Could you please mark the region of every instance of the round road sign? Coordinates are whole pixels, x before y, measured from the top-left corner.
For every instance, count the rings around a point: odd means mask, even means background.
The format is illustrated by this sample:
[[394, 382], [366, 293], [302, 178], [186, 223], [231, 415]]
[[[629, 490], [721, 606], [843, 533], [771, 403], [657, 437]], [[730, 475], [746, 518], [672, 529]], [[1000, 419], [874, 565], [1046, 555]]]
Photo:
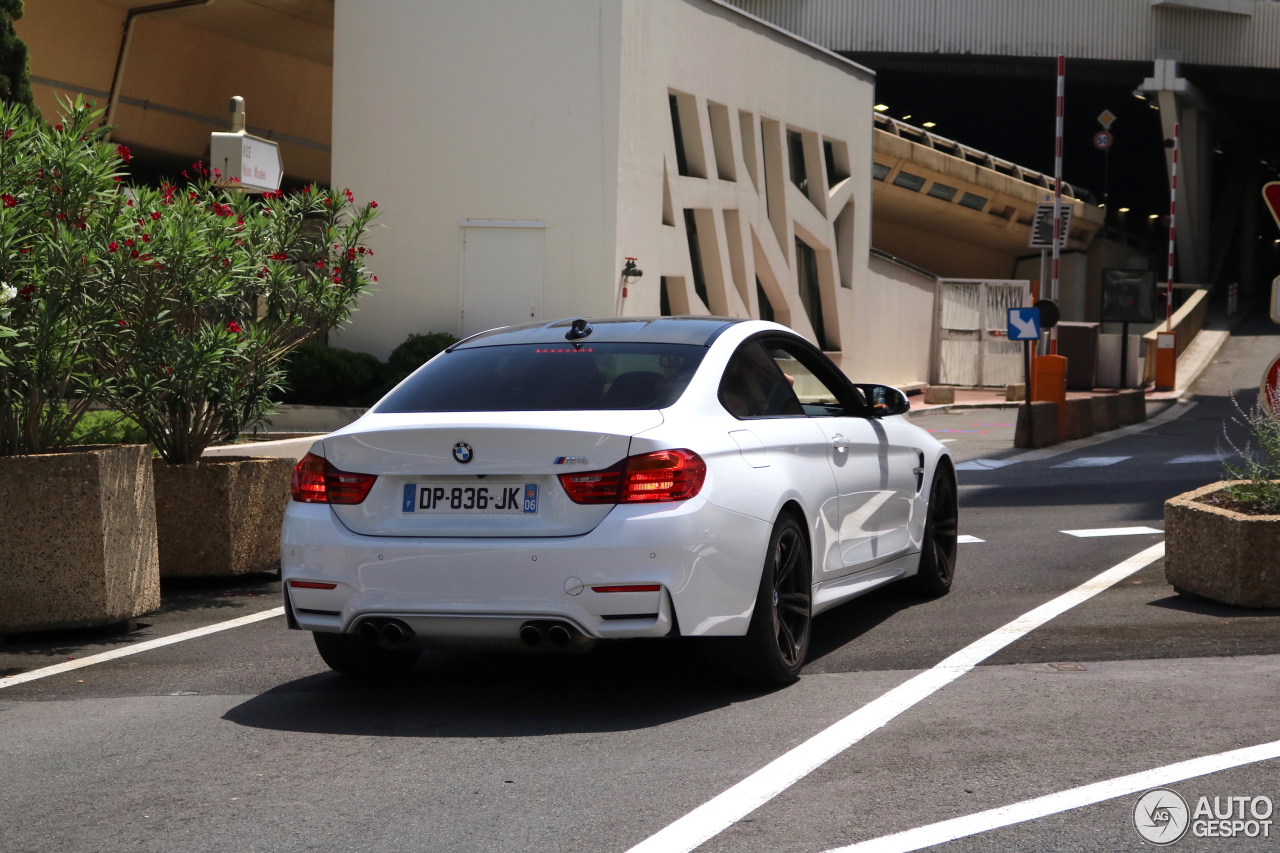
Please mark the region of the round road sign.
[[1112, 146], [1113, 140], [1112, 134], [1108, 131], [1103, 130], [1096, 133], [1093, 139], [1094, 146], [1101, 150], [1105, 150]]
[[1280, 356], [1277, 356], [1270, 364], [1264, 374], [1259, 391], [1260, 395], [1259, 401], [1274, 420], [1280, 421]]
[[1058, 305], [1051, 300], [1043, 299], [1036, 302], [1033, 307], [1037, 308], [1040, 313], [1040, 320], [1041, 328], [1045, 330], [1052, 328], [1060, 321], [1060, 311]]

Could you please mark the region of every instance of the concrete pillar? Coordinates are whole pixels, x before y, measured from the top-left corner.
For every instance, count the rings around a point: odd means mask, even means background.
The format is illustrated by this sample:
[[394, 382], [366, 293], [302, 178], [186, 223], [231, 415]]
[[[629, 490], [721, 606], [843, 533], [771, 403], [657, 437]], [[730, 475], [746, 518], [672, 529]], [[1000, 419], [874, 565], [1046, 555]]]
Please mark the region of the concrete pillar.
[[[1142, 89], [1155, 95], [1161, 115], [1162, 129], [1166, 140], [1173, 137], [1175, 122], [1180, 124], [1180, 137], [1176, 233], [1177, 244], [1178, 280], [1186, 282], [1209, 283], [1209, 259], [1208, 246], [1210, 221], [1212, 132], [1204, 98], [1188, 81], [1178, 75], [1177, 64], [1181, 57], [1181, 52], [1159, 50], [1154, 65], [1154, 76], [1143, 81]], [[1172, 164], [1172, 149], [1166, 149], [1166, 175]]]

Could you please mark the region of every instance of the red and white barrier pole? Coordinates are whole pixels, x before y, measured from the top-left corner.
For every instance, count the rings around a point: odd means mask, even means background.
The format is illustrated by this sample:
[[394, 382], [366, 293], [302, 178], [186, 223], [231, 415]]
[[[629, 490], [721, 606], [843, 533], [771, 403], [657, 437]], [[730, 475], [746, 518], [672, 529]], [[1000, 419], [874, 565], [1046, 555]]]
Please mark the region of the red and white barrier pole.
[[1172, 310], [1175, 254], [1175, 224], [1177, 189], [1177, 168], [1179, 156], [1179, 146], [1180, 124], [1175, 122], [1174, 128], [1170, 185], [1170, 205], [1169, 240], [1166, 291], [1166, 331], [1157, 333], [1155, 384], [1157, 391], [1171, 391], [1177, 389], [1177, 336], [1172, 329]]
[[[1060, 264], [1060, 251], [1063, 238], [1061, 209], [1064, 106], [1065, 55], [1059, 55], [1057, 59], [1057, 79], [1054, 176], [1054, 217], [1051, 282], [1050, 297], [1056, 304], [1059, 300]], [[1051, 333], [1050, 342], [1050, 354], [1057, 354], [1057, 331], [1055, 327]]]
[[1179, 140], [1180, 132], [1180, 123], [1175, 123], [1174, 128], [1171, 175], [1170, 213], [1169, 220], [1169, 239], [1167, 273], [1166, 312], [1166, 331], [1172, 331], [1171, 322], [1173, 294], [1175, 251], [1175, 224], [1177, 189], [1177, 174], [1180, 144]]

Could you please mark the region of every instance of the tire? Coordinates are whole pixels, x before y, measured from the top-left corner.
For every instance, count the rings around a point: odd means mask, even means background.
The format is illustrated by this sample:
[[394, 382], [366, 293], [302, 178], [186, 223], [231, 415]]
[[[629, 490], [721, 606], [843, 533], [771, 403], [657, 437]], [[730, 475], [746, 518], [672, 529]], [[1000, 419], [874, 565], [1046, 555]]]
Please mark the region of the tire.
[[919, 571], [911, 580], [911, 587], [919, 594], [931, 597], [939, 597], [947, 594], [951, 589], [956, 565], [958, 522], [958, 500], [954, 475], [947, 468], [939, 466], [931, 485], [923, 537]]
[[320, 632], [313, 632], [314, 641], [321, 658], [333, 670], [347, 676], [369, 680], [387, 679], [404, 674], [412, 668], [420, 656], [420, 651], [415, 649], [389, 649], [370, 643], [355, 635]]
[[811, 634], [812, 614], [811, 578], [812, 562], [804, 528], [794, 516], [787, 514], [780, 517], [772, 532], [750, 625], [745, 637], [725, 638], [722, 659], [734, 680], [754, 686], [769, 688], [789, 685], [797, 680], [806, 658]]

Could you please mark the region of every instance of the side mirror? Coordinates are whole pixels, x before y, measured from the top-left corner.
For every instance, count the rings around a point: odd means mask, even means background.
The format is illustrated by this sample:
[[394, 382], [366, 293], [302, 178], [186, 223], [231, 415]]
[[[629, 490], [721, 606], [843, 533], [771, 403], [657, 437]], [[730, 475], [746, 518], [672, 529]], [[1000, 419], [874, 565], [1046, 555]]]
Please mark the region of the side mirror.
[[891, 386], [876, 384], [855, 384], [856, 388], [864, 395], [871, 417], [882, 417], [902, 414], [910, 410], [910, 402], [906, 395], [900, 390]]

